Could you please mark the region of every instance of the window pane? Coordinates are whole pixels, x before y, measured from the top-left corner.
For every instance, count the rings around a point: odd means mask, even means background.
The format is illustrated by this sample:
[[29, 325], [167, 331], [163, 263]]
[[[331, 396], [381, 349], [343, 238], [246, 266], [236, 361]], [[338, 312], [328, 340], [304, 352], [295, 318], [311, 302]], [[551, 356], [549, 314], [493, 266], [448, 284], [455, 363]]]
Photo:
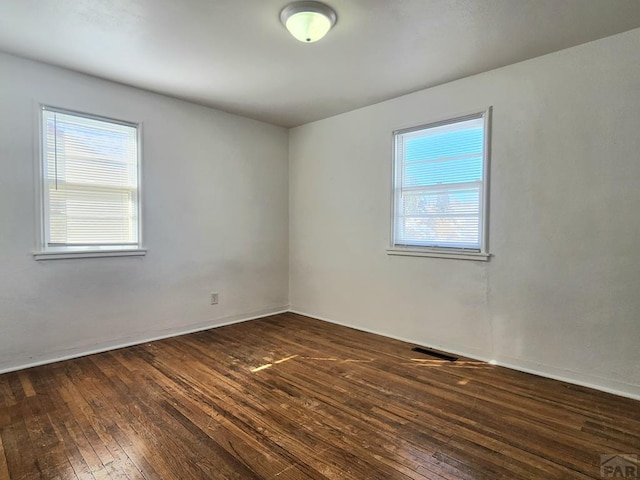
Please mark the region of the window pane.
[[398, 246], [406, 246], [471, 249], [480, 251], [482, 247], [483, 217], [485, 138], [484, 113], [472, 117], [396, 133], [396, 174], [394, 244]]
[[139, 224], [137, 127], [48, 109], [43, 110], [43, 160], [46, 180], [45, 184], [47, 231], [46, 246], [99, 246], [138, 245]]

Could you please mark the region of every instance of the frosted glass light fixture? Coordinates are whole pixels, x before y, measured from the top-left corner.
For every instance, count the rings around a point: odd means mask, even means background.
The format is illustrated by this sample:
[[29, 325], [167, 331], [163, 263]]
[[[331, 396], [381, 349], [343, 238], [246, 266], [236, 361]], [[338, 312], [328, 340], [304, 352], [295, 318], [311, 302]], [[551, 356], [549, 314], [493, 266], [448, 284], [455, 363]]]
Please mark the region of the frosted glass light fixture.
[[330, 7], [318, 1], [299, 1], [287, 5], [281, 12], [280, 17], [281, 21], [294, 38], [305, 43], [313, 43], [323, 38], [336, 22], [337, 16], [334, 10]]

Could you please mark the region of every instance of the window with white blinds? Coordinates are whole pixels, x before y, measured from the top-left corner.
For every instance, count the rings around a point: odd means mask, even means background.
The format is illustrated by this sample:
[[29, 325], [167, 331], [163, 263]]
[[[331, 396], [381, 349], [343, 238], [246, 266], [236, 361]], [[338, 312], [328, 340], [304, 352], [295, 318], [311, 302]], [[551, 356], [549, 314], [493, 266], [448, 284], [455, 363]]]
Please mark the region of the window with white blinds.
[[43, 232], [43, 250], [67, 252], [101, 250], [122, 250], [139, 248], [140, 236], [138, 125], [51, 108], [42, 107]]
[[394, 209], [392, 249], [486, 255], [487, 177], [488, 111], [476, 114], [395, 132], [395, 166]]

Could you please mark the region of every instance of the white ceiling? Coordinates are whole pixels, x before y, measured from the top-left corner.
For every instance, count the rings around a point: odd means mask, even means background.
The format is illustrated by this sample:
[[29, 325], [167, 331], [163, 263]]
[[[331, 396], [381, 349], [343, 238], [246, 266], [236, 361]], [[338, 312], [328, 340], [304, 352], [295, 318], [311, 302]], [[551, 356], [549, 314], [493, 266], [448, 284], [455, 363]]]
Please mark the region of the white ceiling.
[[442, 83], [640, 27], [640, 0], [326, 0], [338, 13], [338, 23], [325, 39], [315, 44], [303, 44], [293, 39], [279, 22], [279, 13], [288, 0], [0, 0], [0, 50], [184, 99], [283, 126], [299, 125]]

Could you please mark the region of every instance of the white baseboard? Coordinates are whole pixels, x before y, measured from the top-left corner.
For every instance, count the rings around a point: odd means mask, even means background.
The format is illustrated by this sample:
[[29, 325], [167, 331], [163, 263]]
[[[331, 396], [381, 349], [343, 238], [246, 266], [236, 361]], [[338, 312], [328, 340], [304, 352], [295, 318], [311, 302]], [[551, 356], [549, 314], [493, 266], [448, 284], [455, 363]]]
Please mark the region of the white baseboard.
[[280, 306], [242, 314], [229, 316], [204, 323], [186, 326], [174, 329], [165, 329], [151, 332], [147, 335], [136, 337], [126, 337], [105, 342], [45, 353], [37, 356], [32, 355], [26, 358], [17, 359], [12, 365], [0, 366], [0, 374], [76, 358], [126, 347], [197, 332], [257, 319], [289, 311], [287, 306]]
[[356, 325], [316, 315], [294, 306], [282, 306], [243, 314], [225, 317], [209, 322], [173, 329], [160, 330], [144, 336], [121, 338], [102, 343], [82, 346], [64, 350], [45, 353], [41, 355], [18, 359], [10, 365], [0, 366], [0, 374], [71, 359], [168, 338], [257, 319], [277, 314], [290, 312], [358, 330], [391, 338], [409, 343], [446, 351], [458, 355], [486, 362], [492, 361], [500, 366], [597, 390], [640, 401], [640, 386], [619, 381], [573, 371], [516, 358], [502, 356], [496, 359], [492, 359], [476, 352], [465, 351], [440, 344], [426, 344], [415, 340], [361, 327]]
[[348, 323], [338, 321], [313, 314], [305, 311], [295, 306], [291, 306], [289, 312], [298, 314], [335, 324], [391, 338], [413, 344], [446, 351], [461, 356], [485, 362], [491, 362], [503, 367], [589, 388], [640, 401], [640, 386], [597, 376], [591, 375], [520, 359], [501, 356], [495, 359], [489, 358], [480, 354], [447, 347], [441, 344], [426, 344], [410, 339], [393, 335], [386, 332], [381, 332], [364, 328]]
[[416, 345], [422, 346], [441, 351], [485, 362], [489, 362], [491, 359], [483, 355], [478, 351], [475, 352], [465, 351], [446, 345], [434, 343], [426, 344], [423, 342], [413, 339], [371, 329], [367, 329], [352, 323], [339, 321], [307, 312], [295, 306], [291, 306], [289, 312], [320, 320], [326, 322], [355, 329], [360, 331], [374, 334]]
[[497, 360], [497, 365], [516, 370], [585, 387], [640, 401], [640, 386], [598, 376], [573, 371], [526, 360], [506, 357]]

